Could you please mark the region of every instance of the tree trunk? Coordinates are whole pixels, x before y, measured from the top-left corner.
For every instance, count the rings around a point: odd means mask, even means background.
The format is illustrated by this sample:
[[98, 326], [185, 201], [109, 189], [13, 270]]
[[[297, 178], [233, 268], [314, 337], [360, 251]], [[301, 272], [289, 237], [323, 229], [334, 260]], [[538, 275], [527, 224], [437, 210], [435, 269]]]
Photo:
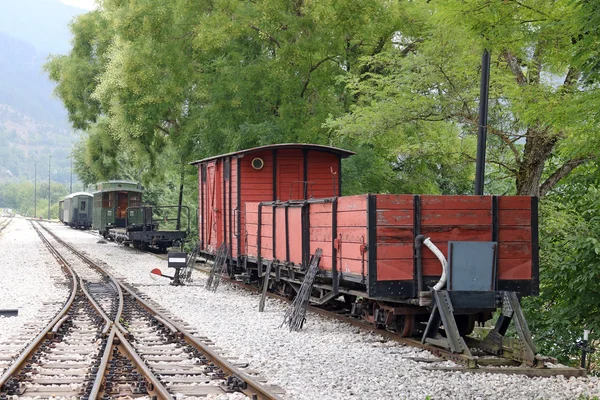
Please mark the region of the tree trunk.
[[522, 161], [519, 166], [516, 182], [517, 195], [522, 195], [539, 196], [545, 164], [552, 152], [557, 141], [557, 136], [548, 133], [548, 129], [538, 127], [534, 128], [529, 127], [527, 131], [527, 136]]

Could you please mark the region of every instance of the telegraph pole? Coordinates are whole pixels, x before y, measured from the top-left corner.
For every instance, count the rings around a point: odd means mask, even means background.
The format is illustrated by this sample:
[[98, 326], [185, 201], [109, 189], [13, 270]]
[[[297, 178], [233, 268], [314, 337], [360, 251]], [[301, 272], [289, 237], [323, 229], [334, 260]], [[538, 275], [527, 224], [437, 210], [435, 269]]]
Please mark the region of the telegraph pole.
[[51, 193], [51, 154], [49, 157], [49, 165], [48, 184], [48, 220], [50, 220], [50, 213]]
[[38, 161], [34, 162], [34, 218], [37, 218], [37, 192], [36, 194], [37, 188], [37, 162]]
[[72, 194], [72, 169], [73, 171], [72, 155], [70, 158], [71, 163], [70, 166], [70, 194]]

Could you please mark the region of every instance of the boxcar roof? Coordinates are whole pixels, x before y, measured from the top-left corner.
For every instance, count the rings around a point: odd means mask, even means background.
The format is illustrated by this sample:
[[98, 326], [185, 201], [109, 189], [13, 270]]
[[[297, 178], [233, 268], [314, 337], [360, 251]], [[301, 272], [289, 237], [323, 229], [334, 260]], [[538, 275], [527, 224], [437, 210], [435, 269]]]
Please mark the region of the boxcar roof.
[[96, 183], [97, 190], [92, 193], [96, 194], [104, 192], [125, 191], [136, 192], [143, 193], [143, 187], [139, 183], [134, 181], [120, 180], [111, 180], [109, 181]]
[[90, 193], [86, 192], [76, 192], [66, 196], [65, 199], [77, 197], [75, 196], [85, 196], [92, 197], [94, 196]]
[[275, 144], [258, 147], [214, 156], [191, 162], [190, 165], [194, 165], [218, 159], [235, 155], [245, 155], [243, 154], [272, 149], [303, 149], [314, 150], [332, 153], [340, 155], [343, 159], [355, 154], [354, 152], [334, 147], [314, 144], [290, 143], [286, 143], [284, 144]]

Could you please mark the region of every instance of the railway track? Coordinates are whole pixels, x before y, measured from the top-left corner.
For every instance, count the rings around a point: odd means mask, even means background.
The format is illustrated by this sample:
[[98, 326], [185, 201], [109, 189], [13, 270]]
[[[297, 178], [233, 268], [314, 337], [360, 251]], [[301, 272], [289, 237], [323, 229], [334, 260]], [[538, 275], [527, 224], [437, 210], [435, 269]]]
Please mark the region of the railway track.
[[[525, 375], [531, 377], [542, 377], [562, 375], [566, 377], [584, 377], [588, 375], [585, 369], [572, 367], [545, 366], [541, 361], [539, 367], [524, 366], [508, 357], [495, 356], [477, 349], [475, 340], [467, 341], [468, 346], [474, 345], [471, 351], [472, 356], [455, 353], [429, 344], [423, 344], [419, 339], [403, 337], [394, 332], [375, 328], [371, 325], [349, 314], [348, 310], [331, 310], [309, 305], [308, 310], [320, 315], [347, 323], [362, 330], [376, 333], [387, 339], [409, 346], [426, 350], [438, 358], [416, 358], [412, 360], [429, 364], [426, 368], [432, 370], [478, 373], [514, 374]], [[252, 292], [259, 293], [260, 288], [223, 276], [222, 279]], [[268, 291], [267, 296], [289, 303], [290, 299]], [[447, 360], [457, 363], [456, 367], [441, 366], [435, 365]], [[204, 273], [210, 273], [210, 268], [199, 267], [198, 270]], [[540, 358], [550, 363], [557, 361], [548, 357]], [[507, 345], [506, 352], [512, 351]]]
[[0, 235], [4, 229], [9, 225], [12, 220], [12, 218], [1, 218], [0, 221]]
[[280, 388], [260, 383], [254, 373], [221, 355], [208, 338], [199, 337], [181, 321], [161, 310], [130, 287], [116, 280], [94, 262], [63, 241], [42, 225], [32, 222], [47, 247], [71, 277], [72, 286], [70, 299], [62, 310], [0, 378], [1, 394], [48, 397], [54, 396], [90, 399], [104, 396], [132, 398], [149, 395], [161, 399], [204, 396], [240, 392], [253, 399], [279, 399]]

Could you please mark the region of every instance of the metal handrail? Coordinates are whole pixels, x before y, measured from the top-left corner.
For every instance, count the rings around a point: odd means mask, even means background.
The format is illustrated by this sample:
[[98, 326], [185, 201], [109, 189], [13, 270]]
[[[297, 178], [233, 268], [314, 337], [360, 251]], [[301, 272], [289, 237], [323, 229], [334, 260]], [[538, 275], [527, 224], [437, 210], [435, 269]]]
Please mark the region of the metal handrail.
[[[189, 207], [184, 205], [180, 206], [174, 206], [135, 206], [127, 207], [126, 212], [126, 226], [129, 226], [129, 210], [142, 209], [140, 210], [149, 209], [152, 211], [150, 225], [154, 224], [154, 215], [153, 211], [159, 209], [163, 209], [178, 208], [185, 209], [187, 213], [187, 227], [186, 234], [189, 235], [190, 231], [190, 226], [191, 222], [190, 217], [190, 211]], [[177, 220], [170, 218], [166, 220], [172, 221]], [[142, 225], [146, 225], [146, 221], [143, 220]]]

